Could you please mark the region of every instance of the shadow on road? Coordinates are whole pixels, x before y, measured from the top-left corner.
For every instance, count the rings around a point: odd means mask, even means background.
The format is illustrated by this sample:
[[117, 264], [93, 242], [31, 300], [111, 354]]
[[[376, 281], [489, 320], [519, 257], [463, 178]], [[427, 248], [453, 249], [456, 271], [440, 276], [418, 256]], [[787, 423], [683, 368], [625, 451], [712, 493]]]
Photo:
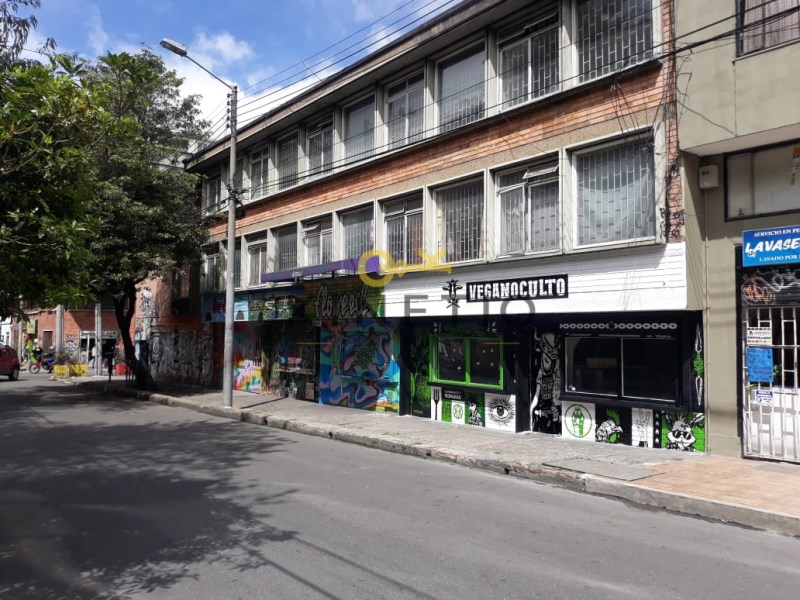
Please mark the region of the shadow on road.
[[[275, 433], [191, 414], [180, 423], [147, 421], [137, 402], [88, 397], [68, 388], [44, 390], [28, 387], [27, 400], [3, 398], [0, 408], [0, 597], [19, 599], [56, 599], [123, 598], [132, 593], [154, 593], [195, 574], [189, 565], [233, 559], [268, 542], [283, 542], [295, 538], [295, 532], [269, 526], [270, 507], [288, 500], [295, 491], [233, 478], [232, 473], [258, 457], [285, 450], [290, 441]], [[66, 409], [100, 408], [104, 411], [129, 413], [130, 424], [67, 422], [79, 413]]]

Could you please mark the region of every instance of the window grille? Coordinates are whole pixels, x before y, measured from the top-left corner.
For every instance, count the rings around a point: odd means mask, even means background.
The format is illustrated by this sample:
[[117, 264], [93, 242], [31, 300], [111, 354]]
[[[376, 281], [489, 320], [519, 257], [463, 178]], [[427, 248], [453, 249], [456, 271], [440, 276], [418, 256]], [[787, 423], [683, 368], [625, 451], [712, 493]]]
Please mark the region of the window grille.
[[800, 39], [800, 0], [739, 0], [739, 18], [738, 49], [740, 55], [746, 54], [792, 41]]
[[278, 167], [278, 186], [281, 190], [292, 186], [296, 184], [298, 180], [298, 136], [295, 134], [279, 142], [278, 153], [279, 160]]
[[652, 0], [576, 0], [576, 43], [578, 54], [578, 67], [581, 81], [586, 81], [627, 67], [652, 57]]
[[500, 248], [501, 254], [550, 251], [559, 248], [559, 212], [558, 207], [559, 191], [557, 163], [534, 168], [524, 169], [499, 175], [498, 180], [501, 214], [501, 233]]
[[423, 262], [421, 252], [423, 248], [423, 228], [422, 197], [388, 202], [385, 206], [385, 219], [387, 242], [387, 250], [395, 262], [402, 261], [406, 264], [419, 264]]
[[445, 262], [457, 262], [477, 259], [482, 257], [483, 214], [484, 203], [482, 179], [442, 190], [437, 193], [437, 202], [440, 221], [440, 237], [439, 242], [445, 249]]
[[387, 89], [387, 117], [388, 139], [390, 149], [394, 149], [419, 140], [423, 138], [424, 106], [424, 76], [419, 74], [399, 84]]
[[441, 132], [445, 132], [473, 122], [484, 116], [485, 102], [485, 80], [484, 51], [482, 46], [443, 63], [439, 66], [439, 124]]
[[576, 161], [578, 185], [577, 193], [578, 245], [585, 245], [650, 237], [655, 236], [655, 205], [653, 149], [644, 139], [579, 154]]
[[283, 271], [296, 268], [297, 264], [297, 229], [295, 224], [275, 231], [276, 249], [276, 271]]
[[370, 98], [345, 109], [345, 151], [347, 159], [359, 160], [369, 156], [373, 153], [374, 143], [375, 104], [374, 98]]
[[267, 163], [267, 151], [263, 149], [251, 153], [250, 174], [250, 199], [253, 200], [263, 197], [267, 191], [267, 174], [268, 170]]
[[344, 245], [343, 252], [343, 258], [347, 259], [354, 258], [359, 259], [363, 253], [372, 248], [372, 224], [373, 210], [371, 206], [370, 207], [342, 214], [341, 217]]
[[249, 273], [249, 286], [256, 286], [261, 284], [261, 276], [267, 272], [267, 238], [266, 233], [262, 235], [248, 239]]
[[304, 236], [306, 248], [306, 265], [317, 265], [332, 262], [332, 221], [330, 216], [323, 219], [309, 222], [304, 225]]
[[328, 171], [332, 165], [333, 133], [332, 124], [329, 122], [319, 126], [308, 134], [308, 144], [309, 174], [314, 175]]

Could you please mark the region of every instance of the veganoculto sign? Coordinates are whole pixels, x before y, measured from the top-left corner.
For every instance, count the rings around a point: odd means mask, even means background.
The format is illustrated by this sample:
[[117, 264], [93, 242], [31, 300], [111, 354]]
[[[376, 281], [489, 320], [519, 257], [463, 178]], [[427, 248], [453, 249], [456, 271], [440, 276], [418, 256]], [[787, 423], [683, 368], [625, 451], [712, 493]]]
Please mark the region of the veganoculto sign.
[[470, 282], [466, 283], [467, 293], [467, 302], [523, 300], [562, 298], [568, 297], [568, 276], [564, 274], [547, 276], [480, 282]]

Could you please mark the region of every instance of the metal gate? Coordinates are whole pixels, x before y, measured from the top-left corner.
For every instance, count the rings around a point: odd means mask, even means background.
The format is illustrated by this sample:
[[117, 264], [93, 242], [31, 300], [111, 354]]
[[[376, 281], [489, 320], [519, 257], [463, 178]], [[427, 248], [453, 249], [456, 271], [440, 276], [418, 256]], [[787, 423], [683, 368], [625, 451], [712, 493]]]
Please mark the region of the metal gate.
[[800, 391], [798, 387], [798, 342], [800, 307], [791, 306], [745, 307], [743, 309], [744, 320], [742, 324], [743, 366], [744, 452], [745, 456], [800, 462]]

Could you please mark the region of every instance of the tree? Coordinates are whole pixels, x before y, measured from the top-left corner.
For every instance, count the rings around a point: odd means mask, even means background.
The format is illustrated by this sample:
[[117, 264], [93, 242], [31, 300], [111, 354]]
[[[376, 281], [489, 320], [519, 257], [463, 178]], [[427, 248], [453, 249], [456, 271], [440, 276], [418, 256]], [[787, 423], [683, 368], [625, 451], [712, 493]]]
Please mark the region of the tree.
[[[30, 30], [36, 27], [37, 21], [34, 15], [24, 17], [18, 15], [20, 7], [31, 8], [39, 8], [42, 0], [0, 0], [0, 67], [7, 68], [17, 63], [28, 37]], [[44, 44], [45, 50], [52, 50], [55, 46], [54, 41], [49, 37]]]
[[94, 153], [99, 183], [96, 195], [88, 212], [99, 224], [99, 230], [89, 247], [93, 257], [90, 266], [95, 293], [112, 295], [127, 362], [136, 367], [137, 385], [146, 385], [148, 377], [145, 368], [135, 358], [135, 350], [130, 335], [130, 325], [135, 313], [137, 285], [153, 276], [168, 276], [179, 265], [199, 259], [201, 246], [206, 241], [208, 233], [195, 202], [198, 191], [197, 176], [183, 172], [179, 160], [192, 142], [202, 138], [205, 125], [199, 118], [198, 99], [193, 96], [186, 98], [180, 96], [181, 81], [173, 71], [168, 71], [160, 58], [147, 48], [133, 55], [108, 53], [83, 79], [94, 103], [103, 109], [106, 134]]
[[93, 125], [93, 111], [88, 97], [64, 67], [72, 69], [73, 63], [66, 57], [54, 57], [51, 65], [19, 64], [0, 71], [0, 258], [0, 317], [22, 316], [20, 301], [33, 306], [50, 306], [84, 297], [89, 288], [86, 241], [92, 233], [94, 224], [85, 211], [94, 193], [94, 170], [92, 164], [92, 148], [97, 132]]

